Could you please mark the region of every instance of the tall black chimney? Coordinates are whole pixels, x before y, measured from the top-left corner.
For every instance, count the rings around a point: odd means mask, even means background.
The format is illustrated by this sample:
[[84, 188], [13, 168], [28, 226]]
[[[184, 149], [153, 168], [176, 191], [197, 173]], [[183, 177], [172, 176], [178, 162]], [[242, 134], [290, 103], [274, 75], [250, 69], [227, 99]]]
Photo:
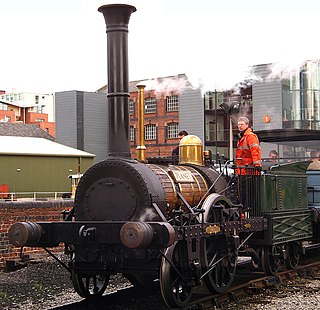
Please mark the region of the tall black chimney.
[[112, 4], [99, 7], [98, 11], [102, 13], [105, 19], [107, 36], [108, 74], [108, 92], [107, 96], [109, 119], [109, 136], [108, 147], [109, 151], [108, 156], [130, 157], [129, 122], [129, 114], [128, 110], [129, 96], [128, 61], [128, 25], [131, 14], [136, 11], [135, 7], [129, 5], [117, 4]]

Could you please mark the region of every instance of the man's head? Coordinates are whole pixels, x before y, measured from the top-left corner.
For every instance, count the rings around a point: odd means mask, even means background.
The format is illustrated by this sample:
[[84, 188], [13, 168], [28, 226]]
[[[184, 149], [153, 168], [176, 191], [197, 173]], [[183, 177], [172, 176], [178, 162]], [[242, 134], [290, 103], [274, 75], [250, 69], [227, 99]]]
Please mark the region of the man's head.
[[237, 121], [239, 131], [242, 132], [246, 130], [249, 126], [249, 119], [246, 117], [239, 117], [238, 122]]
[[319, 160], [319, 151], [314, 150], [312, 151], [311, 151], [310, 155], [313, 160]]
[[178, 138], [181, 139], [189, 134], [188, 133], [188, 132], [184, 130], [180, 131], [178, 134]]
[[278, 152], [275, 150], [271, 150], [269, 153], [269, 158], [270, 162], [277, 162], [278, 156]]

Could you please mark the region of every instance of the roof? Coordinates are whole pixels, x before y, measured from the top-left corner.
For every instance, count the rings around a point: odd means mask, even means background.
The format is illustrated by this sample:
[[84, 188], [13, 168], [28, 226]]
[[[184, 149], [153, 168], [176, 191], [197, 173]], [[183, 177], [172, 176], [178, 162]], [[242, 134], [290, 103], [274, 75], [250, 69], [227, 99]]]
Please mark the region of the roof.
[[54, 142], [44, 138], [29, 137], [7, 136], [0, 136], [0, 155], [29, 155], [48, 156], [77, 157], [93, 157], [96, 155], [89, 153], [85, 152], [65, 145]]
[[320, 130], [299, 129], [295, 129], [289, 128], [291, 129], [278, 129], [266, 130], [254, 131], [258, 137], [260, 142], [273, 143], [291, 146], [303, 146], [309, 148], [314, 148], [318, 149], [320, 141]]
[[54, 141], [55, 139], [45, 131], [41, 129], [38, 125], [33, 124], [29, 124], [13, 123], [0, 122], [0, 136], [13, 136], [28, 137], [32, 137], [43, 138]]
[[[188, 80], [187, 76], [184, 74], [178, 74], [178, 75], [162, 77], [155, 78], [151, 78], [139, 80], [129, 82], [129, 93], [134, 92], [138, 92], [138, 88], [136, 86], [141, 83], [146, 85], [146, 90], [155, 90], [159, 92], [169, 91], [173, 91], [177, 89], [182, 89], [187, 87], [191, 87], [191, 83]], [[96, 91], [99, 93], [107, 93], [107, 89], [108, 85], [104, 85]]]
[[1, 99], [0, 98], [0, 103], [1, 103], [9, 105], [18, 107], [25, 108], [36, 106], [36, 103], [31, 103], [23, 101], [17, 101], [13, 102]]
[[296, 141], [319, 140], [320, 140], [320, 130], [298, 129], [293, 129], [289, 128], [291, 129], [278, 129], [266, 130], [254, 131], [258, 136], [260, 141], [263, 142], [268, 142], [273, 143], [271, 142]]

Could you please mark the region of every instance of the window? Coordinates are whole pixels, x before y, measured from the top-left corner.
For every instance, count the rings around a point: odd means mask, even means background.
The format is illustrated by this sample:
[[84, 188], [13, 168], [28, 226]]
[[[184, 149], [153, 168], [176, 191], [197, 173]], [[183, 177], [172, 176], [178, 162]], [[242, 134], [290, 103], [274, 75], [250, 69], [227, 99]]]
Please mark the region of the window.
[[0, 103], [0, 110], [6, 110], [7, 112], [8, 108], [8, 105], [3, 103]]
[[178, 131], [179, 133], [178, 123], [168, 123], [167, 128], [167, 138], [178, 138]]
[[36, 118], [36, 122], [44, 122], [44, 119]]
[[134, 115], [134, 101], [133, 100], [129, 100], [129, 115]]
[[149, 124], [145, 126], [145, 140], [155, 140], [156, 138], [156, 125], [154, 124]]
[[39, 113], [43, 113], [43, 110], [44, 106], [40, 105], [42, 106], [34, 106], [32, 109], [33, 112]]
[[179, 103], [178, 96], [167, 96], [166, 99], [166, 111], [178, 111], [179, 109]]
[[134, 141], [135, 139], [135, 130], [133, 126], [130, 126], [130, 141]]
[[156, 113], [156, 98], [149, 97], [144, 100], [145, 104], [145, 112], [146, 114], [151, 113]]

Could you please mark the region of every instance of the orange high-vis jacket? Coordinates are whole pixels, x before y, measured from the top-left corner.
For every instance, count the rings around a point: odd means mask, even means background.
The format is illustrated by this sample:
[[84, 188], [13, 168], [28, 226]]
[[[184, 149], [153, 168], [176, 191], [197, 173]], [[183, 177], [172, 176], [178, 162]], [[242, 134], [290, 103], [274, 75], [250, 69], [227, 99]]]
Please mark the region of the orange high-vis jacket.
[[[245, 165], [257, 167], [261, 166], [261, 150], [259, 142], [257, 135], [253, 133], [250, 127], [245, 130], [243, 135], [239, 141], [238, 141], [236, 153], [236, 166], [245, 166]], [[240, 169], [236, 169], [238, 174], [246, 174], [244, 169], [241, 169], [241, 172], [237, 171]]]

